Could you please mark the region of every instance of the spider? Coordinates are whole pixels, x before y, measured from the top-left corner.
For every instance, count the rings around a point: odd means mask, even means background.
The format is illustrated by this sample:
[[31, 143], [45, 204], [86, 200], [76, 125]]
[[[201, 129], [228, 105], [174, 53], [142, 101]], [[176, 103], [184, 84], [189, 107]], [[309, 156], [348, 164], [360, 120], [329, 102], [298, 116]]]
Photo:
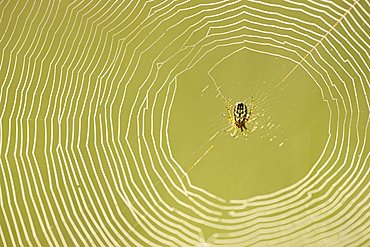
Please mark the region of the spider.
[[227, 131], [228, 132], [232, 131], [231, 136], [235, 136], [239, 128], [241, 131], [242, 135], [246, 136], [246, 134], [250, 132], [247, 128], [246, 124], [252, 121], [253, 106], [253, 97], [249, 108], [249, 110], [247, 106], [244, 102], [238, 102], [233, 106], [233, 110], [231, 110], [230, 99], [228, 99], [228, 105], [227, 109], [228, 113], [228, 118], [232, 125]]

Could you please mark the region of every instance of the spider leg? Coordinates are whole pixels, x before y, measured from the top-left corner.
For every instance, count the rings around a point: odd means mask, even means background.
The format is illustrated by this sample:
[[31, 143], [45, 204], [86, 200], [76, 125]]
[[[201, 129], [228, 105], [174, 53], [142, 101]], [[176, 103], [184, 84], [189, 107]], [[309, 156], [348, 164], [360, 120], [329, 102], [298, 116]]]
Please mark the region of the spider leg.
[[230, 135], [234, 137], [235, 137], [238, 130], [238, 128], [234, 126], [233, 125], [234, 129], [234, 130], [232, 134]]
[[234, 125], [230, 127], [227, 131], [228, 132], [229, 132], [233, 130], [234, 130], [235, 126]]
[[230, 108], [228, 108], [228, 112], [229, 118], [233, 119], [233, 116], [231, 112]]
[[252, 96], [250, 107], [249, 118], [252, 116], [254, 109], [254, 99]]
[[[248, 113], [247, 114], [246, 118], [246, 122], [250, 122], [254, 120], [255, 120], [256, 117], [254, 116], [253, 115], [254, 111], [254, 101], [253, 96], [250, 104], [250, 109]], [[253, 118], [251, 117], [253, 116]]]
[[[227, 108], [227, 113], [229, 114], [222, 114], [223, 117], [227, 118], [230, 122], [231, 123], [234, 125], [234, 118], [231, 112], [230, 108]], [[229, 129], [228, 131], [230, 131]]]
[[[248, 135], [249, 131], [245, 124], [246, 123], [244, 123], [241, 128], [242, 132], [242, 135], [246, 137]], [[245, 129], [245, 131], [242, 130]]]
[[233, 124], [227, 131], [227, 132], [231, 132], [230, 136], [231, 135], [233, 137], [235, 137], [238, 129], [234, 124], [233, 122]]

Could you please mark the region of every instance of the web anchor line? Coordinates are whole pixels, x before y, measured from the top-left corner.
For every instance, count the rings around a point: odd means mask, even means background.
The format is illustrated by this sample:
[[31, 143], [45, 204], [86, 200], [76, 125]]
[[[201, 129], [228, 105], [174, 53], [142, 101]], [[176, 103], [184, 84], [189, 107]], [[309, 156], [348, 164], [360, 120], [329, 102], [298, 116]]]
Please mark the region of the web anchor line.
[[314, 47], [312, 47], [310, 51], [301, 59], [299, 63], [296, 64], [293, 68], [277, 85], [277, 86], [286, 81], [286, 80], [297, 68], [299, 66], [304, 62], [305, 62], [308, 56], [312, 54], [312, 53], [323, 41], [336, 27], [345, 17], [358, 3], [358, 0], [356, 0], [352, 6], [346, 10], [343, 14], [332, 26], [318, 42], [316, 43]]

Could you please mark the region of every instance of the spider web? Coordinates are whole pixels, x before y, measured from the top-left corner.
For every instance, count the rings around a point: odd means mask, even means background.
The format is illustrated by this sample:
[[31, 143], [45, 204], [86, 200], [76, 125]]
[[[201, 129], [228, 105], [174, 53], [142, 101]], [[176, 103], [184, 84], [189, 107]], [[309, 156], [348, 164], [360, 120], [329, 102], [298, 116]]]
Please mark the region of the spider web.
[[[0, 207], [0, 240], [4, 246], [32, 245], [167, 246], [249, 246], [254, 245], [361, 246], [369, 244], [369, 145], [367, 141], [369, 124], [369, 1], [283, 1], [185, 1], [1, 1], [0, 6], [1, 52], [0, 71], [0, 146], [1, 154]], [[303, 176], [286, 186], [269, 192], [252, 188], [255, 193], [244, 198], [227, 198], [219, 195], [206, 186], [198, 186], [199, 178], [212, 176], [212, 171], [226, 162], [212, 162], [225, 144], [237, 145], [250, 153], [254, 141], [275, 149], [285, 158], [292, 154], [282, 149], [302, 143], [293, 138], [287, 125], [299, 109], [309, 109], [307, 113], [315, 120], [315, 112], [327, 113], [319, 123], [325, 132], [325, 142], [315, 148], [320, 151], [314, 161], [287, 162], [288, 166], [309, 166]], [[252, 95], [256, 99], [256, 129], [247, 140], [235, 140], [221, 130], [227, 122], [221, 115], [225, 112], [225, 99], [243, 100]], [[266, 66], [256, 81], [241, 81], [251, 73], [238, 75], [232, 67], [224, 68], [223, 63], [234, 63], [237, 68], [238, 57], [246, 55], [264, 58], [268, 62], [278, 61], [276, 66]], [[306, 80], [317, 91], [304, 93], [296, 89], [299, 80]], [[320, 108], [303, 108], [297, 95], [313, 99]], [[252, 73], [255, 61], [246, 59]], [[297, 129], [303, 134], [306, 129], [297, 123]], [[224, 157], [230, 153], [231, 148], [224, 150]], [[280, 68], [278, 76], [270, 74]], [[181, 147], [192, 152], [180, 152]], [[198, 100], [207, 104], [197, 106]], [[314, 133], [307, 131], [310, 139]]]

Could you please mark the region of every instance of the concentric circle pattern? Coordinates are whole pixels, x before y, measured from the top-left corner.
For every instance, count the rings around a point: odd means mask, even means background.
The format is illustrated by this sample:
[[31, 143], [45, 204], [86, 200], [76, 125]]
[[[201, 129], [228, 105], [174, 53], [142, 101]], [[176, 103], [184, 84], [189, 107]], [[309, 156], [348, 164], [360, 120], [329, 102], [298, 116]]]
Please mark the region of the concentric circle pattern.
[[[369, 150], [370, 36], [370, 3], [366, 0], [341, 1], [317, 0], [303, 1], [297, 0], [276, 1], [238, 0], [196, 1], [184, 0], [116, 1], [0, 0], [0, 149], [1, 154], [0, 187], [0, 240], [2, 246], [295, 246], [370, 246], [370, 171]], [[231, 138], [224, 130], [226, 122], [222, 116], [227, 98], [242, 99], [253, 96], [256, 118], [253, 131], [247, 140]], [[304, 172], [294, 177], [279, 176], [279, 171], [299, 169]], [[224, 189], [229, 180], [234, 180], [235, 190]], [[259, 174], [253, 172], [253, 164], [266, 172]], [[234, 161], [244, 168], [227, 169]], [[263, 72], [253, 68], [256, 64], [265, 65]], [[247, 82], [240, 83], [239, 72], [243, 79], [251, 75]], [[312, 140], [321, 145], [310, 146]]]

